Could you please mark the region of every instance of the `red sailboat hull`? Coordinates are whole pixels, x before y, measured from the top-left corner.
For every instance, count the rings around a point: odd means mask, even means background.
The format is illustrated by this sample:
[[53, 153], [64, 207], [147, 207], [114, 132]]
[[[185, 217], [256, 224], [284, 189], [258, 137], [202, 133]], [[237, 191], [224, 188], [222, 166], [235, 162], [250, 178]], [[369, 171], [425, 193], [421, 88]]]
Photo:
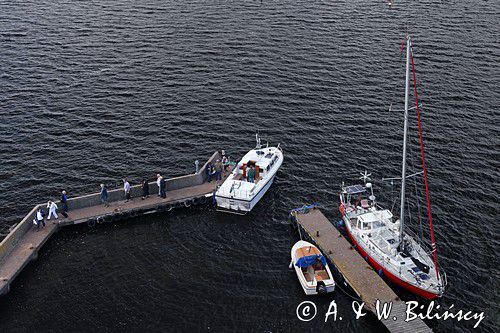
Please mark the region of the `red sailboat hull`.
[[400, 286], [404, 288], [413, 294], [417, 295], [427, 300], [433, 300], [438, 299], [439, 295], [422, 289], [408, 283], [403, 280], [384, 268], [375, 260], [357, 243], [355, 239], [350, 232], [349, 227], [346, 227], [349, 236], [351, 240], [364, 258], [367, 258], [370, 265], [378, 272], [382, 269], [383, 275], [393, 282]]

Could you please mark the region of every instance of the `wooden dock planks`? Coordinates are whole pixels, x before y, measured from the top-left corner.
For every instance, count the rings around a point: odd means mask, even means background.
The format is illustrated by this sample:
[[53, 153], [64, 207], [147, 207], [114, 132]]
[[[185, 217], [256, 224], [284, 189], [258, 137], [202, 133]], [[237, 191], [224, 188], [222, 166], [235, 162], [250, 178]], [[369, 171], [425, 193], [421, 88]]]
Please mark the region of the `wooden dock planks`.
[[[174, 190], [168, 192], [166, 198], [161, 198], [154, 194], [143, 201], [139, 196], [127, 202], [123, 201], [111, 202], [107, 208], [102, 205], [70, 210], [68, 218], [63, 218], [60, 214], [58, 219], [53, 219], [46, 222], [47, 226], [39, 231], [34, 227], [25, 233], [6, 257], [0, 261], [0, 295], [7, 293], [10, 288], [10, 284], [30, 261], [37, 258], [39, 250], [55, 231], [62, 226], [81, 223], [85, 223], [90, 220], [103, 216], [110, 215], [110, 216], [139, 209], [145, 211], [149, 209], [153, 212], [159, 207], [165, 206], [172, 203], [181, 202], [187, 199], [199, 198], [210, 194], [215, 190], [216, 182], [206, 182], [202, 184]], [[212, 199], [208, 197], [207, 201]]]
[[[406, 314], [405, 312], [406, 306], [386, 283], [361, 256], [341, 234], [333, 224], [323, 215], [319, 209], [315, 208], [306, 213], [294, 212], [297, 222], [312, 240], [337, 268], [351, 287], [365, 303], [366, 308], [375, 313], [377, 299], [385, 303], [392, 302], [393, 306], [390, 317], [386, 320], [382, 320], [385, 326], [392, 332], [431, 332], [430, 328], [420, 319], [416, 319], [409, 322], [405, 322]], [[397, 320], [392, 319], [396, 316]]]

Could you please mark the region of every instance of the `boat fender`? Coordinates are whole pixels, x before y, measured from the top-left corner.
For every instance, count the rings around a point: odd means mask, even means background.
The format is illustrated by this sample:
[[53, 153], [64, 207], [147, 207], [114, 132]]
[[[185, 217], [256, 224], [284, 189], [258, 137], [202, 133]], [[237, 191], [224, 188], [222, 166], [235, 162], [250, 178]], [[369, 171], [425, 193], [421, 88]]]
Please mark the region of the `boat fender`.
[[200, 198], [200, 204], [206, 204], [207, 202], [207, 198], [204, 196]]
[[184, 201], [184, 203], [183, 203], [186, 208], [190, 207], [192, 204], [192, 200], [188, 199], [189, 200]]
[[92, 220], [87, 221], [87, 225], [91, 228], [94, 228], [96, 225], [96, 220], [94, 219], [90, 219]]
[[199, 205], [200, 203], [200, 198], [194, 198], [193, 201], [194, 206], [195, 205]]
[[344, 225], [344, 221], [343, 220], [339, 220], [338, 225], [339, 227], [343, 227]]
[[379, 276], [383, 277], [381, 276], [383, 276], [383, 271], [384, 270], [380, 269], [378, 271]]
[[104, 223], [104, 221], [103, 217], [98, 217], [96, 220], [98, 224], [100, 224]]
[[368, 260], [368, 256], [365, 256], [364, 258], [367, 262]]
[[109, 223], [112, 222], [113, 218], [112, 220], [112, 216], [105, 216], [103, 219], [105, 223]]

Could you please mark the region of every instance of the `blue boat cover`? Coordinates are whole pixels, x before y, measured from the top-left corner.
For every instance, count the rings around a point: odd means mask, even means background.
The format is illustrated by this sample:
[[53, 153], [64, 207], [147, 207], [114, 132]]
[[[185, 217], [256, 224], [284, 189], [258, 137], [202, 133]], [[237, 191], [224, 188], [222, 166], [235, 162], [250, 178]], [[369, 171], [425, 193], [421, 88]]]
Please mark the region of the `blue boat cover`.
[[314, 264], [318, 259], [326, 266], [326, 259], [324, 256], [320, 255], [312, 255], [310, 256], [306, 256], [299, 258], [295, 264], [298, 267], [305, 268], [310, 266]]

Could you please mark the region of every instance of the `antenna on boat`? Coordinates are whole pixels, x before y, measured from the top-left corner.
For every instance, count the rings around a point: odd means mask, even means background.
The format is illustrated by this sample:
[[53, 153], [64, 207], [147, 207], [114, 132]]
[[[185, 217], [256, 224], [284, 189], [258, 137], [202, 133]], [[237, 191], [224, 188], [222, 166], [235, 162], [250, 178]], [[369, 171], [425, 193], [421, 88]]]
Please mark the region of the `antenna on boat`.
[[361, 176], [359, 179], [362, 179], [365, 184], [368, 183], [366, 182], [372, 179], [368, 178], [371, 176], [371, 173], [368, 173], [366, 169], [363, 174], [363, 172], [360, 172]]
[[262, 147], [261, 142], [261, 140], [259, 136], [258, 131], [255, 136], [256, 136], [256, 148], [259, 149]]

